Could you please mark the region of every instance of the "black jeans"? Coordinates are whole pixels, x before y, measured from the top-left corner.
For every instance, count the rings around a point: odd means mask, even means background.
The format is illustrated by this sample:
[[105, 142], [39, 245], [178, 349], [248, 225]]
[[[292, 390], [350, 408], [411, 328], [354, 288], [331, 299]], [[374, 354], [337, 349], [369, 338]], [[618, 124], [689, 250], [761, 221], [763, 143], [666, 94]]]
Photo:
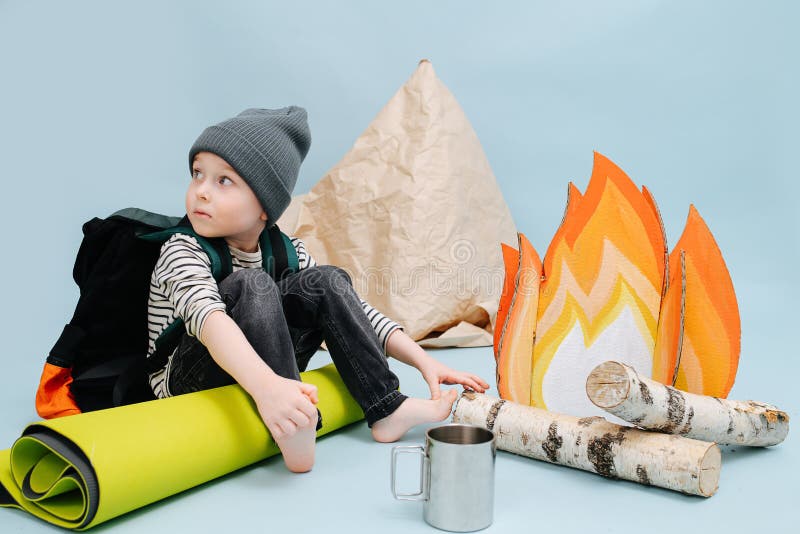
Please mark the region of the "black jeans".
[[[250, 268], [234, 272], [220, 283], [219, 288], [229, 316], [237, 323], [254, 349], [277, 375], [300, 381], [300, 372], [305, 370], [324, 339], [334, 363], [347, 388], [364, 412], [368, 426], [394, 412], [407, 397], [399, 392], [399, 379], [390, 369], [377, 335], [363, 309], [348, 274], [343, 269], [329, 265], [320, 265], [299, 271], [276, 282], [262, 269]], [[197, 338], [184, 334], [170, 364], [167, 385], [171, 396], [232, 384], [236, 381], [215, 362], [204, 345]], [[321, 413], [317, 427], [322, 427]]]

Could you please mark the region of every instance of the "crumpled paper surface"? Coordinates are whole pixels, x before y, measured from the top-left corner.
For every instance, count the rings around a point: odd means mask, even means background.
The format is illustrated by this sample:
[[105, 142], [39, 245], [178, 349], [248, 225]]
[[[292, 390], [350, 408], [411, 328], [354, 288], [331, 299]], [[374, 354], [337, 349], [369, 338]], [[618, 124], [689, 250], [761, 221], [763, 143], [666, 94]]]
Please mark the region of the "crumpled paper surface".
[[450, 90], [438, 79], [430, 62], [423, 59], [411, 77], [393, 96], [341, 160], [305, 195], [296, 197], [277, 223], [285, 233], [301, 238], [318, 263], [338, 265], [350, 274], [358, 295], [404, 327], [407, 334], [424, 347], [491, 346], [504, 275], [501, 242], [517, 243], [516, 227], [475, 132]]

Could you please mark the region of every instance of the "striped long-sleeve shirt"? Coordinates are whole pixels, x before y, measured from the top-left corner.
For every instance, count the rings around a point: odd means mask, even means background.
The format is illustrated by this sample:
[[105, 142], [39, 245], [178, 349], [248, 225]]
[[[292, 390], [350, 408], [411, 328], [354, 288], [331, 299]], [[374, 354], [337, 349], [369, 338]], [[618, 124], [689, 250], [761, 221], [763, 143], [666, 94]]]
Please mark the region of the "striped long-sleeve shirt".
[[[212, 311], [227, 309], [220, 295], [218, 286], [212, 275], [209, 259], [195, 238], [184, 234], [175, 234], [163, 245], [151, 277], [148, 306], [148, 332], [149, 336], [148, 359], [154, 353], [156, 340], [166, 327], [177, 319], [182, 319], [189, 336], [199, 337], [205, 320]], [[362, 299], [361, 304], [385, 351], [387, 338], [394, 330], [403, 329], [401, 325], [390, 319]], [[251, 254], [229, 246], [234, 272], [246, 268], [262, 268], [261, 248]], [[149, 375], [149, 383], [158, 399], [170, 396], [166, 380], [172, 358], [171, 354], [164, 367]], [[307, 251], [303, 242], [298, 238], [290, 238], [298, 256], [300, 270], [316, 266], [317, 262]]]

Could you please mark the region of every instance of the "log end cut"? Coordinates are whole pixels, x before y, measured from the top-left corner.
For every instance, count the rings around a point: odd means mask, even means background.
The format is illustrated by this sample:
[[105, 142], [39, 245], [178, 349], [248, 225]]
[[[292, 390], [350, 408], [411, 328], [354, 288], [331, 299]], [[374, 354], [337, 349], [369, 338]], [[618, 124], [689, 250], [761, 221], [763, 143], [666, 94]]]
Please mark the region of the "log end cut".
[[709, 447], [701, 460], [700, 465], [698, 486], [700, 495], [706, 497], [710, 497], [717, 491], [721, 469], [721, 452], [719, 446], [713, 442]]
[[630, 382], [626, 368], [623, 364], [613, 361], [607, 361], [597, 366], [588, 376], [586, 383], [586, 393], [590, 400], [597, 406], [603, 409], [610, 409], [619, 405], [629, 397]]

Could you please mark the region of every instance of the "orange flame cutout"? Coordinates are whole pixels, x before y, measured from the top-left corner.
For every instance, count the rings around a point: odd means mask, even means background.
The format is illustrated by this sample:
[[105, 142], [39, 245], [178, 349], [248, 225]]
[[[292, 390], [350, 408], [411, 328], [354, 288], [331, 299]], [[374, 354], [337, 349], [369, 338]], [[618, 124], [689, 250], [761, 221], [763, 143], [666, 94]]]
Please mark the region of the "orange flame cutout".
[[[506, 274], [503, 289], [499, 303], [494, 332], [495, 361], [500, 357], [497, 351], [499, 343], [500, 337], [514, 294], [517, 271], [518, 271], [520, 260], [518, 250], [504, 243], [501, 243], [504, 265]], [[518, 235], [518, 241], [521, 236]]]
[[652, 378], [664, 384], [673, 385], [677, 370], [683, 343], [686, 294], [685, 254], [681, 253], [676, 255], [677, 265], [668, 267], [666, 291], [662, 299], [657, 338], [654, 354]]
[[[596, 411], [584, 394], [585, 377], [595, 365], [610, 358], [633, 365], [640, 373], [689, 391], [726, 395], [735, 375], [739, 349], [739, 318], [734, 291], [720, 252], [707, 228], [693, 207], [685, 231], [672, 255], [668, 254], [663, 224], [654, 199], [645, 187], [640, 191], [620, 168], [599, 153], [595, 153], [593, 171], [585, 196], [570, 182], [564, 217], [549, 246], [542, 265], [524, 235], [519, 234], [520, 253], [503, 244], [507, 280], [499, 308], [495, 337], [498, 389], [503, 398], [567, 413], [582, 415]], [[524, 392], [526, 384], [530, 386], [529, 395]]]
[[[660, 220], [644, 196], [622, 170], [602, 155], [595, 153], [593, 172], [585, 195], [578, 200], [570, 198], [565, 217], [550, 246], [545, 261], [543, 282], [538, 308], [537, 335], [534, 353], [531, 399], [533, 405], [568, 412], [588, 403], [581, 383], [565, 384], [564, 379], [584, 369], [586, 374], [598, 363], [611, 358], [628, 362], [647, 375], [651, 373], [665, 263], [663, 234]], [[591, 355], [589, 349], [605, 332], [619, 338], [610, 344], [620, 353], [612, 355]], [[575, 328], [580, 344], [564, 342]], [[626, 309], [632, 320], [627, 322], [621, 316]]]
[[515, 267], [512, 262], [514, 286], [512, 297], [502, 323], [496, 323], [502, 328], [495, 351], [496, 357], [497, 386], [501, 398], [512, 399], [516, 402], [526, 405], [530, 405], [532, 350], [534, 343], [542, 265], [538, 255], [525, 236], [518, 232], [519, 251]]
[[[670, 256], [670, 270], [680, 269], [681, 254], [684, 258], [685, 286], [685, 307], [679, 349], [676, 356], [677, 375], [672, 377], [675, 386], [682, 390], [720, 397], [726, 397], [734, 383], [741, 346], [741, 327], [738, 306], [732, 282], [720, 250], [710, 231], [693, 205], [690, 209], [684, 232]], [[673, 323], [670, 327], [680, 331]]]

